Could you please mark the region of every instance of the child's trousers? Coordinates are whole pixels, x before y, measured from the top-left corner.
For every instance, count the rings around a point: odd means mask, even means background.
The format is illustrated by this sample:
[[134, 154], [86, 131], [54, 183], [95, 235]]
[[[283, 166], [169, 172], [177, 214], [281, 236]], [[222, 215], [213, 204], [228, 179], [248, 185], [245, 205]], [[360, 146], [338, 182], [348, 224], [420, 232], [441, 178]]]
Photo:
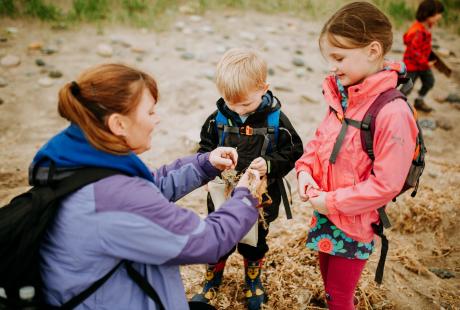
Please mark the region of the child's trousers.
[[[412, 81], [415, 84], [416, 81], [419, 77], [422, 83], [422, 86], [418, 92], [419, 96], [423, 97], [433, 88], [435, 81], [434, 76], [431, 69], [427, 69], [429, 70], [422, 71], [418, 71], [408, 72], [407, 75]], [[405, 95], [410, 95], [408, 94], [412, 91], [413, 87], [405, 91]]]
[[320, 268], [325, 288], [328, 306], [330, 310], [351, 310], [355, 309], [354, 302], [354, 296], [356, 287], [367, 260], [355, 259], [350, 259], [338, 256], [329, 255], [325, 253], [319, 252], [319, 256]]

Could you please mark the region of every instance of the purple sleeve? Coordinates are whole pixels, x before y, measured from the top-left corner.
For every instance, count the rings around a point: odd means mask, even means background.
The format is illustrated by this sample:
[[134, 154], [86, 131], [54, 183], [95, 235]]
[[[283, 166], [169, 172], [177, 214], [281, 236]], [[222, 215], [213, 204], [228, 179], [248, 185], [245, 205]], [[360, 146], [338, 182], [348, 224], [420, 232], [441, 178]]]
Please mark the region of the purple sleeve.
[[197, 154], [175, 160], [173, 163], [161, 167], [154, 171], [153, 172], [155, 184], [169, 201], [176, 201], [197, 188], [205, 184], [217, 176], [221, 172], [213, 166], [209, 161], [209, 153], [204, 153], [202, 154]]

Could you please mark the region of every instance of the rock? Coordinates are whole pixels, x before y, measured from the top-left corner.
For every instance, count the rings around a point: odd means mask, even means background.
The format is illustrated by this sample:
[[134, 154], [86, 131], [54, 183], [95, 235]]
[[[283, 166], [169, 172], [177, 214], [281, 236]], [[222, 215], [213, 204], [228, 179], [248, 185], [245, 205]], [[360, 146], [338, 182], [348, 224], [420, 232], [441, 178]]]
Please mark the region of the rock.
[[41, 48], [41, 52], [46, 55], [49, 55], [54, 54], [58, 52], [58, 48], [55, 46], [46, 46]]
[[212, 34], [214, 33], [214, 29], [210, 26], [206, 25], [207, 26], [203, 26], [201, 29], [201, 30], [203, 33]]
[[202, 63], [207, 62], [207, 61], [209, 58], [209, 56], [205, 53], [199, 53], [196, 58], [198, 61]]
[[191, 4], [184, 4], [179, 7], [179, 12], [183, 14], [193, 14], [197, 11], [195, 7]]
[[274, 76], [275, 74], [275, 70], [272, 68], [268, 68], [268, 75], [270, 76]]
[[318, 101], [305, 94], [302, 94], [301, 97], [300, 96], [302, 102], [307, 103], [317, 103]]
[[182, 33], [188, 35], [193, 33], [194, 32], [193, 29], [186, 27], [188, 28], [184, 28], [182, 31]]
[[277, 65], [276, 67], [282, 71], [285, 72], [289, 72], [291, 69], [282, 65]]
[[8, 84], [8, 80], [7, 82], [6, 78], [0, 76], [0, 87], [6, 87]]
[[67, 24], [63, 22], [58, 22], [60, 23], [56, 23], [51, 26], [51, 29], [54, 30], [66, 30], [68, 29], [68, 25]]
[[63, 76], [62, 72], [58, 70], [51, 70], [48, 75], [49, 77], [54, 78], [59, 78]]
[[450, 103], [460, 103], [460, 95], [458, 94], [451, 93], [445, 98], [445, 102], [446, 101]]
[[33, 42], [29, 44], [28, 47], [29, 50], [39, 50], [43, 47], [43, 43], [41, 42]]
[[293, 59], [292, 62], [293, 65], [299, 67], [305, 66], [305, 63], [303, 59], [297, 57]]
[[428, 172], [428, 175], [432, 178], [437, 178], [438, 176], [438, 174], [434, 172]]
[[146, 50], [144, 48], [140, 47], [132, 47], [131, 50], [132, 52], [142, 54], [146, 53]]
[[45, 78], [41, 78], [38, 80], [38, 84], [43, 87], [49, 87], [53, 85], [54, 83], [54, 81], [48, 77], [43, 77]]
[[36, 59], [35, 62], [37, 66], [44, 66], [47, 64], [41, 59]]
[[296, 68], [295, 73], [298, 78], [304, 77], [306, 72], [304, 68]]
[[175, 49], [177, 51], [186, 51], [186, 48], [183, 46], [176, 46]]
[[182, 59], [187, 60], [191, 60], [195, 58], [195, 55], [193, 53], [189, 52], [186, 52], [182, 54], [181, 57]]
[[18, 66], [21, 62], [21, 59], [17, 56], [9, 54], [5, 56], [0, 60], [0, 62], [1, 66], [9, 68]]
[[279, 31], [274, 27], [265, 27], [265, 31], [270, 34], [275, 34]]
[[453, 125], [452, 125], [451, 121], [446, 118], [438, 118], [436, 121], [436, 125], [440, 128], [444, 130], [449, 131], [453, 129]]
[[214, 80], [215, 76], [215, 70], [213, 69], [205, 69], [207, 70], [203, 71], [203, 76], [208, 79], [210, 80]]
[[244, 32], [240, 32], [239, 35], [242, 39], [244, 39], [248, 41], [253, 41], [257, 39], [257, 36], [254, 34], [250, 32], [248, 32], [242, 31]]
[[4, 102], [4, 101], [1, 97], [0, 99], [0, 104], [1, 106]]
[[5, 28], [5, 31], [9, 34], [17, 34], [18, 32], [18, 28], [14, 27], [9, 27]]
[[185, 28], [186, 24], [182, 21], [177, 21], [179, 22], [176, 22], [174, 26], [177, 31], [181, 31]]
[[202, 21], [203, 18], [201, 16], [197, 15], [193, 15], [191, 16], [190, 17], [190, 21], [194, 22], [198, 22]]
[[442, 279], [446, 279], [453, 278], [456, 276], [453, 273], [445, 269], [435, 268], [429, 268], [429, 270], [435, 274], [437, 276]]
[[274, 86], [274, 89], [278, 91], [287, 92], [293, 92], [293, 89], [289, 87], [281, 85], [277, 85], [279, 86]]
[[298, 55], [303, 55], [303, 51], [299, 49], [297, 49], [296, 51], [295, 49], [295, 54]]
[[227, 47], [223, 46], [224, 45], [220, 45], [216, 48], [216, 52], [217, 52], [221, 54], [225, 53], [227, 51]]
[[106, 44], [99, 44], [97, 47], [97, 53], [99, 56], [106, 57], [111, 57], [113, 54], [113, 49], [110, 45]]
[[0, 37], [0, 42], [4, 43], [8, 41], [9, 40], [5, 37]]
[[309, 66], [307, 66], [306, 69], [308, 72], [314, 72], [314, 69]]
[[121, 36], [115, 35], [114, 35], [110, 37], [110, 39], [112, 44], [118, 44], [122, 46], [127, 48], [131, 47], [132, 44], [126, 40], [126, 39]]
[[447, 57], [451, 54], [450, 50], [449, 50], [445, 48], [438, 48], [436, 52], [439, 56], [443, 57]]
[[420, 119], [419, 122], [419, 124], [422, 129], [431, 130], [435, 130], [437, 128], [436, 121], [432, 119]]
[[143, 60], [144, 59], [140, 56], [137, 56], [136, 59], [137, 62], [142, 62]]

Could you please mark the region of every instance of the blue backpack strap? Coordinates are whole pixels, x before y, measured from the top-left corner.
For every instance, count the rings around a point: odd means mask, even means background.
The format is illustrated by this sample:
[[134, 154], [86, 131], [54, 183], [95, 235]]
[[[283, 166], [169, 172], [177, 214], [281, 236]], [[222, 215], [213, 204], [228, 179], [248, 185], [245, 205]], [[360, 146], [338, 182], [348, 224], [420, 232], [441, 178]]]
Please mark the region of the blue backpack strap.
[[228, 119], [218, 110], [217, 114], [215, 119], [216, 129], [218, 133], [219, 142], [219, 146], [223, 146], [224, 144], [226, 134], [223, 127], [228, 125]]
[[273, 140], [271, 141], [270, 150], [272, 151], [275, 149], [278, 142], [279, 131], [279, 127], [280, 109], [278, 109], [268, 114], [267, 120], [267, 125], [269, 129], [273, 128]]

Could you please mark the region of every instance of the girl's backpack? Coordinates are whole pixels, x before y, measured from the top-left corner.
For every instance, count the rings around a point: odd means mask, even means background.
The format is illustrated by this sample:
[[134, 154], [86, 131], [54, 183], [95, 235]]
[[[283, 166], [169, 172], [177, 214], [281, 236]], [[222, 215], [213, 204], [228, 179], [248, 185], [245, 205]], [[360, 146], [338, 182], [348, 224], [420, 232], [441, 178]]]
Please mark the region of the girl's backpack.
[[[419, 125], [417, 118], [416, 110], [411, 107], [403, 93], [396, 88], [392, 88], [380, 94], [377, 98], [371, 105], [361, 121], [345, 118], [341, 118], [337, 112], [331, 109], [342, 123], [342, 128], [337, 138], [329, 160], [334, 165], [344, 139], [348, 126], [352, 126], [359, 129], [361, 133], [361, 142], [363, 149], [368, 155], [373, 162], [374, 160], [373, 142], [375, 130], [375, 122], [378, 114], [383, 107], [388, 103], [396, 99], [400, 98], [406, 101], [408, 108], [411, 110], [417, 125], [418, 133], [416, 140], [416, 145], [413, 156], [412, 163], [404, 184], [400, 192], [393, 200], [398, 196], [407, 190], [412, 189], [411, 197], [415, 197], [418, 189], [420, 178], [423, 172], [425, 165], [425, 153], [427, 152], [424, 141], [422, 129]], [[385, 206], [381, 206], [378, 210], [380, 220], [379, 224], [373, 224], [374, 231], [382, 240], [382, 245], [381, 254], [376, 272], [375, 281], [380, 284], [382, 281], [385, 261], [388, 250], [388, 241], [383, 232], [384, 228], [390, 228], [391, 224], [385, 210]]]

